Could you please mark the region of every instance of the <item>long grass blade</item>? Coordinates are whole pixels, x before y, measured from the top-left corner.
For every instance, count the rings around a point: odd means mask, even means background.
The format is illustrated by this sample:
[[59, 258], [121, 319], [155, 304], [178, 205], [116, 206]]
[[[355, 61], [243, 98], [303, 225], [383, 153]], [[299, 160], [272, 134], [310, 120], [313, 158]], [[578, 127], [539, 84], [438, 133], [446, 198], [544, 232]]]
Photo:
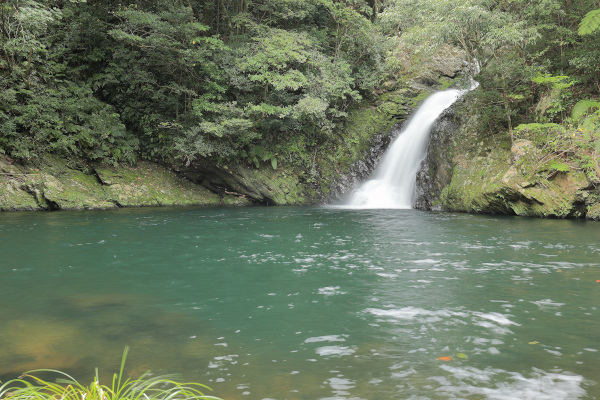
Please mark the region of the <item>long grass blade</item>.
[[[18, 378], [8, 381], [0, 386], [0, 400], [222, 400], [217, 397], [204, 395], [203, 390], [211, 390], [208, 386], [198, 383], [180, 383], [176, 375], [151, 376], [150, 371], [143, 373], [138, 379], [125, 378], [124, 371], [129, 347], [125, 347], [118, 373], [113, 374], [111, 387], [100, 384], [98, 369], [96, 369], [93, 382], [87, 387], [81, 384], [69, 374], [58, 370], [50, 369], [39, 369], [28, 371]], [[56, 383], [49, 382], [33, 374], [40, 372], [57, 374]]]

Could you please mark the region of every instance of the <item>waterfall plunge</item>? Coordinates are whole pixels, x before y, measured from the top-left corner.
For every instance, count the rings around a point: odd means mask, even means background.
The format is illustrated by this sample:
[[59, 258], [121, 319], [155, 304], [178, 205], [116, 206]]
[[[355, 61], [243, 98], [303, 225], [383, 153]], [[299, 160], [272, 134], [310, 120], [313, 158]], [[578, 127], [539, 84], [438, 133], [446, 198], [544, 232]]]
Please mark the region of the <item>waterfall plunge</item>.
[[435, 93], [426, 99], [410, 119], [406, 127], [395, 140], [387, 151], [382, 161], [375, 171], [373, 177], [356, 189], [345, 206], [349, 208], [363, 208], [367, 209], [382, 208], [396, 208], [403, 209], [412, 208], [415, 199], [416, 177], [420, 167], [421, 161], [425, 158], [429, 134], [434, 123], [441, 113], [453, 104], [466, 90], [451, 89]]

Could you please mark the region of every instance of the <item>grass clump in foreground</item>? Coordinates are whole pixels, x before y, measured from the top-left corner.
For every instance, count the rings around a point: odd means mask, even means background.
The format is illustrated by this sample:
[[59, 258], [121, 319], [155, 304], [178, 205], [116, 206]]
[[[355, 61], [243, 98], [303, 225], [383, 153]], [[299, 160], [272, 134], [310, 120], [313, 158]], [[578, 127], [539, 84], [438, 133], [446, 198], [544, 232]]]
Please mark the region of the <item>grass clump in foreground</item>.
[[[129, 348], [125, 347], [119, 372], [113, 375], [111, 386], [100, 385], [97, 368], [94, 380], [89, 386], [82, 385], [69, 375], [60, 371], [49, 369], [39, 369], [26, 372], [19, 378], [8, 381], [0, 386], [0, 400], [7, 400], [207, 400], [222, 400], [216, 397], [205, 395], [201, 390], [212, 390], [208, 387], [198, 383], [183, 383], [176, 381], [174, 376], [170, 375], [152, 377], [150, 371], [144, 373], [137, 379], [128, 378], [123, 381], [124, 366]], [[49, 372], [58, 374], [61, 378], [57, 379], [54, 384], [31, 374], [36, 372]]]

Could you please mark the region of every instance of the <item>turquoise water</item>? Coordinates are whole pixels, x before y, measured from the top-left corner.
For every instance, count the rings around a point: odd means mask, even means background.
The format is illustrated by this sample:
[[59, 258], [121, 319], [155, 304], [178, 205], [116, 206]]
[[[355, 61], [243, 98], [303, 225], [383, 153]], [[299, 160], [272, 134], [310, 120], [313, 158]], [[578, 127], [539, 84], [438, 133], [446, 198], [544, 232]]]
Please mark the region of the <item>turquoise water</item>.
[[124, 346], [131, 346], [127, 371], [135, 377], [150, 368], [155, 374], [176, 373], [214, 388], [213, 394], [226, 399], [561, 399], [600, 399], [600, 223], [422, 212], [412, 210], [357, 210], [273, 207], [269, 208], [231, 208], [137, 209], [98, 212], [0, 213], [0, 296], [0, 381], [32, 368], [58, 368], [84, 379], [90, 379], [96, 366], [105, 379], [117, 369]]

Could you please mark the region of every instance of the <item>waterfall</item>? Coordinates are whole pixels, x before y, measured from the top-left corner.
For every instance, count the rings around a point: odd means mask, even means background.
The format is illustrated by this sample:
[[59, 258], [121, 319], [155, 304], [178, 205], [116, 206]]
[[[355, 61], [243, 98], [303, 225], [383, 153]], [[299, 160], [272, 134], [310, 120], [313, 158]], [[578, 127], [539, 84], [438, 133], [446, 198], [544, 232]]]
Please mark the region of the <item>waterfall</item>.
[[351, 208], [412, 208], [415, 199], [416, 183], [416, 176], [419, 170], [421, 162], [425, 157], [429, 135], [435, 120], [463, 94], [468, 90], [450, 89], [435, 93], [426, 99], [410, 119], [406, 127], [395, 140], [387, 151], [382, 161], [375, 171], [372, 178], [355, 190], [345, 206]]

